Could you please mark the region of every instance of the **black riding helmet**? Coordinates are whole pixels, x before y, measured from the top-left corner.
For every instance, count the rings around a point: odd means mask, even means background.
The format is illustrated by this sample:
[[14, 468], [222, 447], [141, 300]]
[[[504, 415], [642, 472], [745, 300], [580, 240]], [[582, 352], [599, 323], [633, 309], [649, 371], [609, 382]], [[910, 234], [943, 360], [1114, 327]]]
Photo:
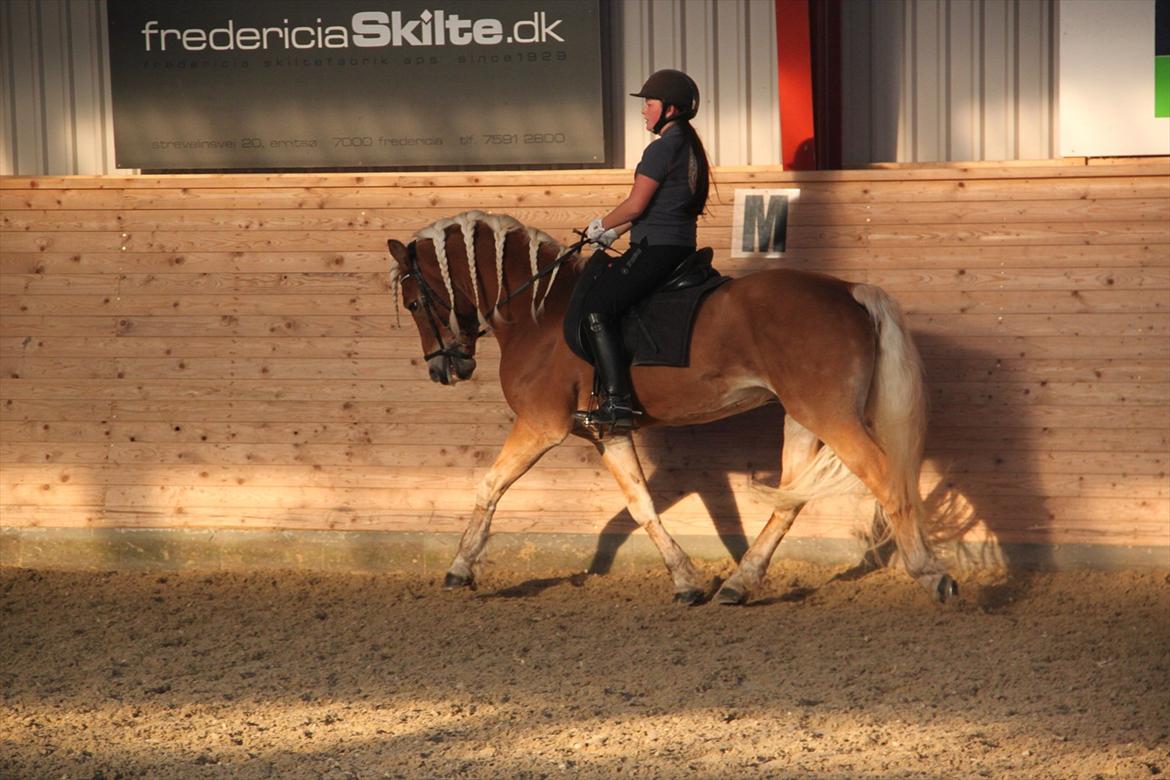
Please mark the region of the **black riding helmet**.
[[[657, 99], [663, 103], [663, 113], [651, 131], [658, 135], [663, 127], [669, 121], [692, 119], [697, 113], [700, 100], [699, 90], [694, 80], [681, 71], [670, 69], [662, 69], [651, 74], [639, 92], [630, 94], [635, 97]], [[667, 117], [666, 108], [673, 105], [678, 112], [674, 117]]]

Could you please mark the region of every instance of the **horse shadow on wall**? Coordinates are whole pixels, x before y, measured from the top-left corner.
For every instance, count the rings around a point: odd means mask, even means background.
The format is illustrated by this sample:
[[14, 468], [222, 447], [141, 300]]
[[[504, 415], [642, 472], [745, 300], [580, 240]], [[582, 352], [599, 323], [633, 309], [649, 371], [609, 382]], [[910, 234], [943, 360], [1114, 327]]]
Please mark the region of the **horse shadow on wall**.
[[[972, 368], [994, 365], [998, 356], [958, 345], [945, 338], [917, 333], [914, 338], [924, 356], [930, 417], [922, 483], [932, 541], [950, 556], [958, 573], [980, 570], [1001, 575], [978, 594], [981, 606], [995, 608], [1027, 588], [1031, 570], [1051, 564], [1051, 515], [1039, 481], [1039, 455], [1034, 449], [1038, 431], [1025, 403], [1006, 403], [1003, 397], [979, 392], [979, 383], [970, 381]], [[657, 510], [670, 522], [669, 509], [695, 494], [710, 515], [714, 530], [731, 559], [740, 560], [750, 543], [744, 524], [766, 520], [767, 508], [760, 518], [742, 518], [736, 495], [753, 477], [770, 486], [778, 484], [784, 413], [777, 404], [702, 426], [650, 429], [637, 435], [637, 444]], [[639, 526], [624, 508], [609, 518], [599, 536], [588, 571], [602, 574], [611, 571], [621, 547]], [[853, 577], [890, 560], [893, 550], [889, 543], [866, 553], [864, 543], [858, 542], [858, 564], [848, 574]], [[869, 517], [871, 499], [859, 501], [858, 537], [874, 534]], [[777, 557], [784, 557], [788, 540], [777, 549]], [[939, 365], [932, 369], [932, 356]]]

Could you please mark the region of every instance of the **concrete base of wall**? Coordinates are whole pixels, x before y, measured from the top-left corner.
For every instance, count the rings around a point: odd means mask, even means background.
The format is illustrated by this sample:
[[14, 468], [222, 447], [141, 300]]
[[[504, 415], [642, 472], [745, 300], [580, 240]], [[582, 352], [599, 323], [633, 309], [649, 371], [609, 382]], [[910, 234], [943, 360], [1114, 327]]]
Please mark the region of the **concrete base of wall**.
[[[92, 570], [226, 570], [285, 569], [348, 572], [409, 571], [443, 573], [458, 545], [458, 534], [375, 532], [8, 528], [0, 530], [0, 565], [26, 568]], [[554, 569], [630, 572], [663, 565], [656, 549], [643, 533], [630, 536], [577, 534], [497, 534], [492, 537], [487, 550], [488, 562], [509, 570], [538, 572]], [[1142, 547], [1087, 545], [1044, 546], [1019, 544], [999, 546], [991, 555], [986, 545], [962, 547], [956, 551], [960, 560], [1035, 569], [1093, 569], [1170, 568], [1170, 547]], [[834, 565], [857, 563], [865, 552], [858, 541], [839, 539], [788, 539], [778, 548], [777, 557]], [[678, 542], [699, 561], [726, 561], [746, 548], [746, 539], [723, 540], [710, 536], [679, 536]]]

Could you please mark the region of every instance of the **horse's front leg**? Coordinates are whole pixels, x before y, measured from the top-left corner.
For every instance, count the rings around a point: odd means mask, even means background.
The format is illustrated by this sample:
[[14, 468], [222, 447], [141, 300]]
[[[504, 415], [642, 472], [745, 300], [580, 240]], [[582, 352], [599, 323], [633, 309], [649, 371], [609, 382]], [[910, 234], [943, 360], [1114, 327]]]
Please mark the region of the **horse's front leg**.
[[567, 432], [553, 433], [541, 430], [519, 418], [514, 425], [494, 463], [478, 485], [476, 493], [476, 504], [469, 523], [462, 536], [458, 551], [444, 579], [444, 589], [473, 587], [475, 566], [487, 542], [491, 522], [497, 503], [507, 489], [533, 466], [545, 452], [565, 439]]
[[690, 559], [664, 527], [654, 507], [631, 437], [627, 434], [623, 436], [613, 436], [596, 443], [606, 465], [623, 491], [629, 511], [637, 523], [646, 530], [652, 540], [658, 548], [673, 579], [675, 600], [692, 605], [701, 603], [706, 595], [701, 579]]

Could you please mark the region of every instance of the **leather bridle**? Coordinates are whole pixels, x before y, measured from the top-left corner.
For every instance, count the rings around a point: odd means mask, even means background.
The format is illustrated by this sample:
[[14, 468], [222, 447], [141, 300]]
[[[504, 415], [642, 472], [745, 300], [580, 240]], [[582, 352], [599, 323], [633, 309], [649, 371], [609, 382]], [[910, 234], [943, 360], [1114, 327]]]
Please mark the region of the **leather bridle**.
[[[400, 282], [413, 277], [419, 288], [422, 307], [435, 340], [439, 348], [424, 355], [424, 360], [429, 361], [436, 356], [454, 360], [469, 360], [473, 358], [458, 344], [447, 346], [441, 332], [439, 321], [436, 311], [436, 305], [443, 307], [448, 313], [452, 312], [452, 305], [445, 302], [427, 283], [419, 265], [416, 242], [412, 241], [407, 246], [409, 266], [408, 272], [400, 277]], [[477, 338], [486, 334], [486, 330], [481, 329], [477, 334]]]

